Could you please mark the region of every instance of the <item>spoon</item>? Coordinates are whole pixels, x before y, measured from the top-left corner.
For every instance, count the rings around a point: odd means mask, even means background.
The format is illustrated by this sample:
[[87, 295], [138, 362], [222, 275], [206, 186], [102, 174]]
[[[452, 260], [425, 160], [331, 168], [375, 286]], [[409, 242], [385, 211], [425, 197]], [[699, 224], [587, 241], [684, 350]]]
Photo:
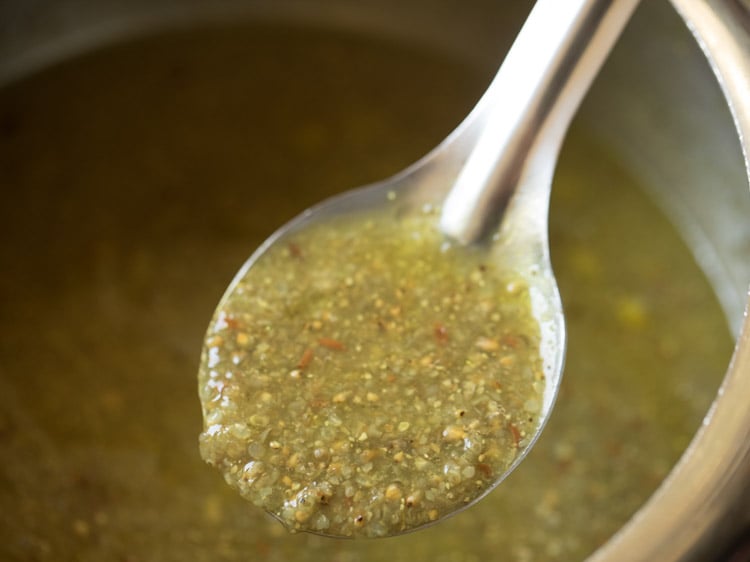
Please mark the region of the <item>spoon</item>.
[[[394, 523], [403, 515], [387, 509], [390, 500], [403, 511], [424, 500], [419, 491], [407, 497], [397, 482], [367, 499], [379, 512], [353, 513], [352, 527], [340, 532], [320, 506], [327, 506], [333, 494], [331, 482], [294, 483], [287, 474], [289, 490], [301, 490], [285, 499], [282, 512], [270, 511], [288, 526], [329, 536], [352, 536], [359, 524], [366, 528], [365, 536], [382, 536], [402, 533], [433, 522], [475, 503], [501, 482], [520, 463], [535, 442], [550, 415], [560, 382], [564, 362], [565, 330], [562, 306], [550, 261], [547, 234], [547, 219], [551, 185], [557, 155], [572, 117], [638, 1], [631, 0], [538, 0], [491, 85], [469, 116], [440, 146], [414, 165], [388, 180], [336, 196], [302, 213], [267, 239], [244, 265], [224, 295], [219, 307], [245, 288], [241, 282], [262, 258], [284, 245], [296, 253], [294, 240], [342, 217], [398, 205], [399, 217], [415, 215], [440, 207], [439, 227], [449, 246], [472, 248], [489, 245], [501, 253], [528, 287], [530, 309], [538, 324], [541, 367], [545, 382], [537, 422], [530, 435], [521, 435], [514, 429], [517, 450], [514, 459], [473, 495], [457, 499], [446, 512], [428, 511], [428, 518], [413, 525], [389, 526], [377, 520], [380, 513]], [[224, 476], [252, 501], [271, 496], [279, 472], [254, 458], [241, 467], [226, 461], [224, 448], [217, 454], [210, 443], [218, 436], [251, 434], [246, 424], [226, 424], [222, 413], [207, 409], [208, 400], [232, 406], [232, 399], [215, 389], [228, 383], [215, 381], [216, 371], [209, 371], [203, 395], [205, 430], [201, 438], [203, 457], [213, 464], [231, 468]], [[209, 370], [219, 364], [219, 332], [235, 321], [220, 311], [209, 330], [203, 364]], [[284, 444], [274, 440], [268, 444], [289, 467], [301, 463], [293, 449], [284, 452]], [[314, 376], [303, 372], [314, 356], [308, 348], [289, 377], [297, 379]], [[443, 431], [444, 438], [463, 440], [469, 448], [472, 438], [451, 426]], [[364, 448], [369, 436], [363, 431], [341, 446]], [[342, 351], [344, 344], [329, 337], [318, 340], [330, 352]], [[270, 424], [261, 439], [267, 438], [272, 419], [258, 414], [250, 417], [250, 425]], [[318, 447], [308, 464], [328, 460], [328, 448]], [[363, 467], [372, 466], [366, 454], [361, 459]], [[262, 393], [259, 400], [271, 399], [271, 392]], [[482, 346], [494, 350], [497, 344], [491, 341]], [[366, 394], [374, 402], [380, 399], [377, 393]], [[340, 481], [348, 482], [355, 477], [344, 474]], [[349, 396], [342, 391], [339, 402], [345, 402]], [[362, 476], [359, 466], [350, 468]]]

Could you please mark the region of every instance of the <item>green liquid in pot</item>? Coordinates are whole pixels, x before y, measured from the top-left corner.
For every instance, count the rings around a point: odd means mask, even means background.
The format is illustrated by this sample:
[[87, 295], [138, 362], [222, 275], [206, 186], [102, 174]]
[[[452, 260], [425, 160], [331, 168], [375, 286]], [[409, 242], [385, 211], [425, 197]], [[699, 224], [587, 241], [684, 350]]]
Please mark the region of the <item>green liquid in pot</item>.
[[194, 377], [206, 323], [235, 270], [264, 238], [303, 208], [337, 191], [387, 176], [421, 156], [454, 127], [481, 93], [486, 77], [436, 55], [353, 37], [304, 30], [241, 27], [173, 33], [106, 49], [53, 67], [0, 91], [0, 176], [3, 187], [0, 227], [0, 558], [11, 560], [421, 560], [478, 561], [505, 555], [506, 560], [582, 559], [610, 537], [653, 492], [694, 434], [717, 388], [731, 350], [731, 337], [712, 291], [671, 225], [612, 158], [578, 130], [565, 146], [553, 192], [551, 219], [552, 256], [568, 320], [569, 345], [563, 386], [547, 430], [518, 471], [477, 506], [430, 529], [385, 541], [337, 541], [304, 534], [293, 535], [243, 500], [201, 461], [195, 439], [202, 425]]

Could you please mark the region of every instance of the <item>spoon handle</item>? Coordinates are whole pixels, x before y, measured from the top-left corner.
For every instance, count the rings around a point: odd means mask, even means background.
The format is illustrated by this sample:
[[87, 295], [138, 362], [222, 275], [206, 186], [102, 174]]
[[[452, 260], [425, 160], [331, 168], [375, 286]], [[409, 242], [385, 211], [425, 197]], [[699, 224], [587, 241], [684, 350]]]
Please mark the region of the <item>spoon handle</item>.
[[[603, 63], [640, 0], [538, 0], [533, 8], [497, 74], [470, 117], [479, 130], [475, 143], [444, 203], [440, 228], [447, 235], [466, 245], [479, 240], [499, 221], [529, 162], [548, 167], [549, 182], [537, 188], [547, 190], [540, 199], [541, 204], [548, 204], [552, 172], [567, 127]], [[534, 178], [546, 178], [536, 170]], [[546, 222], [546, 207], [541, 210]]]

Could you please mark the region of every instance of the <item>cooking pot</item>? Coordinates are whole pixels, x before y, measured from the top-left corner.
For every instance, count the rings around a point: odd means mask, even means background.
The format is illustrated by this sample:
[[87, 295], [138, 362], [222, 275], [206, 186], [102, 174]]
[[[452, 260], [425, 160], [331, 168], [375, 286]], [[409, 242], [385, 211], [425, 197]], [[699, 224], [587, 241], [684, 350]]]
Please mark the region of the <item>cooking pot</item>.
[[[750, 408], [746, 405], [750, 378], [750, 320], [747, 315], [747, 291], [750, 280], [750, 195], [748, 191], [746, 157], [750, 135], [750, 4], [741, 0], [649, 0], [642, 3], [583, 106], [578, 120], [626, 164], [675, 222], [713, 286], [736, 338], [735, 352], [721, 388], [689, 448], [656, 493], [619, 532], [593, 555], [592, 560], [707, 560], [724, 551], [750, 523]], [[233, 2], [186, 0], [7, 0], [0, 4], [0, 86], [72, 55], [118, 39], [167, 26], [186, 25], [198, 20], [230, 21], [241, 17], [268, 22], [290, 22], [375, 35], [424, 46], [487, 71], [498, 64], [529, 8], [529, 2], [437, 0], [289, 0]]]

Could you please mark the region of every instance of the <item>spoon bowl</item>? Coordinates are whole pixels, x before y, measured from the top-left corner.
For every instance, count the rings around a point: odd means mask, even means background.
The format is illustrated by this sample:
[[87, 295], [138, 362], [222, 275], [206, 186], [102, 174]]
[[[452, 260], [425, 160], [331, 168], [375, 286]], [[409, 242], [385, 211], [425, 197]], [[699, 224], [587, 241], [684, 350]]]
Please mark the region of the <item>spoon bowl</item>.
[[[453, 508], [413, 525], [403, 525], [396, 531], [373, 524], [370, 536], [392, 535], [422, 527], [466, 508], [485, 496], [518, 466], [538, 438], [552, 410], [562, 374], [565, 345], [565, 329], [562, 305], [550, 261], [547, 231], [547, 219], [552, 178], [559, 148], [572, 117], [638, 0], [579, 0], [562, 3], [555, 0], [538, 0], [490, 88], [467, 119], [440, 146], [410, 168], [388, 180], [350, 191], [310, 208], [278, 230], [246, 262], [226, 291], [218, 309], [237, 292], [248, 290], [242, 283], [261, 258], [283, 245], [296, 255], [295, 239], [343, 217], [371, 216], [380, 212], [400, 220], [432, 214], [443, 238], [442, 247], [457, 252], [481, 251], [490, 262], [501, 256], [527, 288], [529, 306], [538, 330], [538, 350], [544, 387], [540, 406], [530, 435], [513, 429], [516, 450], [512, 461], [493, 473], [491, 484], [479, 487], [474, 494], [455, 501]], [[333, 531], [327, 518], [315, 512], [315, 522], [309, 527], [307, 506], [313, 501], [326, 506], [331, 494], [328, 483], [313, 482], [307, 496], [298, 494], [284, 504], [290, 514], [286, 521], [276, 513], [271, 513], [287, 524], [297, 518], [300, 529], [330, 536], [351, 536]], [[385, 492], [386, 500], [401, 501], [401, 509], [422, 499], [406, 499], [396, 483]], [[309, 347], [291, 374], [302, 378], [314, 352]], [[325, 337], [319, 341], [330, 351], [345, 348], [341, 341]], [[261, 463], [252, 460], [244, 467], [251, 485]], [[225, 430], [222, 425], [206, 418], [206, 436]], [[365, 442], [369, 436], [365, 431], [351, 438], [352, 443]], [[447, 427], [442, 434], [453, 440], [454, 426]], [[203, 351], [210, 368], [213, 350]], [[378, 516], [356, 514], [356, 522]], [[456, 433], [470, 447], [471, 436]], [[498, 343], [485, 344], [494, 351]]]

